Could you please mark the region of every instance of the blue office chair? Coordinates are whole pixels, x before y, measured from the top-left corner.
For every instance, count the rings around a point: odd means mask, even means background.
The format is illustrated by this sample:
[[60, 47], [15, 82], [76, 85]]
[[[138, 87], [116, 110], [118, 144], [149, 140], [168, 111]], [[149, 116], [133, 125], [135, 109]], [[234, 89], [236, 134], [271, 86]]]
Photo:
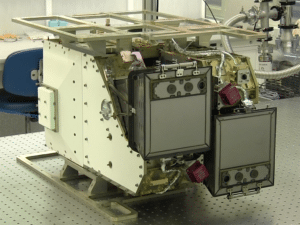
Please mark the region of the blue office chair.
[[37, 106], [38, 102], [37, 95], [37, 80], [31, 80], [31, 71], [39, 69], [39, 63], [43, 56], [43, 52], [42, 48], [38, 48], [34, 49], [20, 51], [13, 53], [7, 57], [4, 65], [3, 78], [3, 89], [0, 89], [0, 112], [8, 113], [12, 114], [23, 115], [30, 118], [37, 119], [38, 117], [38, 110]]

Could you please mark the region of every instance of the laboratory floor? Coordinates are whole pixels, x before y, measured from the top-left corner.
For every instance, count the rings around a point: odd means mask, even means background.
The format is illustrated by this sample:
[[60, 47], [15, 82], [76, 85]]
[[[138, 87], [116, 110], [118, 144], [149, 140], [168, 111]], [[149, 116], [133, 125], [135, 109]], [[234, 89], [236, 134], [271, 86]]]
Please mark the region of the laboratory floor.
[[[194, 225], [247, 224], [251, 225], [292, 224], [300, 224], [300, 112], [300, 98], [290, 98], [292, 99], [281, 100], [260, 104], [258, 108], [264, 108], [268, 103], [270, 107], [278, 107], [275, 186], [263, 189], [261, 194], [229, 200], [224, 197], [213, 198], [204, 186], [199, 186], [182, 194], [171, 196], [166, 199], [156, 199], [155, 201], [134, 203], [129, 206], [138, 211], [140, 217], [136, 220], [117, 224], [144, 225]], [[85, 205], [22, 165], [16, 162], [16, 156], [46, 151], [44, 132], [0, 138], [0, 168], [1, 173], [0, 192], [0, 224], [17, 225], [35, 225], [39, 224], [48, 225], [59, 225], [63, 224], [70, 225], [80, 224], [84, 225], [115, 224], [94, 210]], [[46, 169], [57, 174], [63, 164], [63, 159], [58, 159], [47, 162]]]

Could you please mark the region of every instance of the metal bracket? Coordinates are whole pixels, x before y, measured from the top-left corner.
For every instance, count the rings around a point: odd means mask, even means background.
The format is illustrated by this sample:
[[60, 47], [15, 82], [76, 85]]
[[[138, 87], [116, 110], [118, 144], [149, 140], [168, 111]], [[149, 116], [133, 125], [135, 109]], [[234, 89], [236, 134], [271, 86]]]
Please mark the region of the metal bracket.
[[241, 192], [233, 193], [233, 188], [228, 188], [227, 191], [228, 192], [227, 199], [232, 199], [240, 197], [253, 195], [255, 194], [259, 194], [262, 187], [262, 183], [260, 182], [261, 183], [257, 183], [257, 188], [254, 189], [256, 190], [249, 190], [247, 185], [242, 186], [242, 190]]
[[31, 73], [31, 79], [34, 80], [38, 80], [40, 84], [41, 82], [42, 84], [43, 78], [43, 60], [42, 58], [39, 62], [39, 69], [37, 70], [32, 70]]
[[[108, 182], [99, 176], [96, 175], [78, 166], [72, 162], [68, 160], [65, 160], [65, 164], [63, 168], [60, 173], [60, 180], [65, 181], [79, 179], [88, 177], [93, 180], [92, 181], [88, 189], [87, 193], [89, 198], [95, 198], [107, 193]], [[78, 175], [80, 174], [78, 173], [82, 174], [84, 175]]]

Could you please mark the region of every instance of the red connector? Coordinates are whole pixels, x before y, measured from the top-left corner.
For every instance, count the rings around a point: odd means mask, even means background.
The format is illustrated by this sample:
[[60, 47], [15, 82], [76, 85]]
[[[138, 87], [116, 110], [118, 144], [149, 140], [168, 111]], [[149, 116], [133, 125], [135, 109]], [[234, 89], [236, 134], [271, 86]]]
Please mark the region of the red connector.
[[231, 85], [233, 84], [230, 83], [224, 87], [219, 93], [220, 96], [222, 100], [225, 105], [233, 105], [238, 102], [241, 98], [240, 94], [237, 88]]
[[200, 183], [204, 181], [209, 175], [209, 174], [205, 166], [198, 161], [196, 161], [193, 165], [189, 167], [186, 171], [191, 181], [196, 183]]

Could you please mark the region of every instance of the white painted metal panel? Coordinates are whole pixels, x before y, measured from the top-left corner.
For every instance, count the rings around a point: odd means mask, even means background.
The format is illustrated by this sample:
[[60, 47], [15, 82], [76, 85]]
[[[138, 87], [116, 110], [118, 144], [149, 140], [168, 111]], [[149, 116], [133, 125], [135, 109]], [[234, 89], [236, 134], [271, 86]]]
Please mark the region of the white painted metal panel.
[[[117, 120], [111, 118], [107, 120], [100, 114], [102, 101], [105, 99], [109, 101], [111, 100], [103, 81], [100, 72], [94, 59], [92, 56], [86, 56], [82, 58], [83, 72], [82, 72], [84, 88], [83, 89], [83, 100], [86, 104], [83, 107], [83, 118], [84, 122], [83, 126], [84, 142], [83, 146], [85, 158], [84, 159], [84, 165], [94, 169], [110, 179], [133, 192], [136, 192], [144, 174], [144, 161], [139, 154], [131, 150], [128, 146], [128, 142], [124, 137]], [[112, 139], [107, 138], [111, 134]], [[108, 166], [111, 162], [112, 167]]]
[[46, 129], [46, 142], [48, 147], [59, 152], [62, 155], [83, 167], [82, 128], [82, 80], [81, 67], [82, 69], [81, 61], [82, 53], [63, 47], [60, 44], [47, 41], [44, 44], [44, 84], [58, 90], [58, 131], [56, 132]]
[[53, 130], [56, 128], [55, 119], [55, 95], [54, 91], [45, 87], [39, 87], [38, 90], [38, 105], [39, 119], [39, 123], [45, 127], [49, 129]]

